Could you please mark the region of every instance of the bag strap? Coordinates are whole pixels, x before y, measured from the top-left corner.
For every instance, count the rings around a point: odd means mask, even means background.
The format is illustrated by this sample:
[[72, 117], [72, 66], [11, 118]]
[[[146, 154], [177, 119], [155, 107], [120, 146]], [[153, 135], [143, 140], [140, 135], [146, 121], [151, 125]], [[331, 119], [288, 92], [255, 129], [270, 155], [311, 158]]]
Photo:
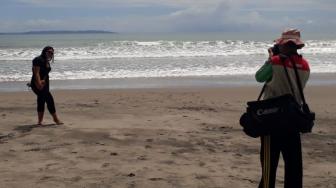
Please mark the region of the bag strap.
[[[303, 92], [303, 88], [300, 80], [300, 75], [299, 77], [298, 71], [296, 65], [293, 61], [291, 57], [288, 58], [292, 65], [294, 69], [296, 80], [297, 85], [298, 85], [300, 96], [302, 100], [303, 104], [302, 106], [305, 111], [310, 112], [310, 110], [307, 103], [306, 102], [305, 97]], [[293, 87], [291, 81], [290, 81], [288, 72], [286, 67], [285, 66], [284, 62], [283, 61], [283, 66], [284, 66], [287, 78], [291, 88], [293, 94], [294, 94], [293, 89]]]
[[258, 97], [257, 101], [259, 101], [260, 100], [263, 93], [264, 93], [266, 86], [266, 82], [263, 86], [261, 91]]
[[285, 59], [284, 61], [281, 57], [281, 62], [283, 66], [287, 79], [291, 90], [292, 94], [295, 95], [293, 85], [289, 77], [289, 74], [285, 64]]
[[303, 89], [300, 79], [296, 65], [289, 56], [289, 59], [294, 69], [296, 77], [297, 84], [299, 88], [300, 95], [304, 105], [306, 105], [307, 104], [305, 98], [303, 91]]

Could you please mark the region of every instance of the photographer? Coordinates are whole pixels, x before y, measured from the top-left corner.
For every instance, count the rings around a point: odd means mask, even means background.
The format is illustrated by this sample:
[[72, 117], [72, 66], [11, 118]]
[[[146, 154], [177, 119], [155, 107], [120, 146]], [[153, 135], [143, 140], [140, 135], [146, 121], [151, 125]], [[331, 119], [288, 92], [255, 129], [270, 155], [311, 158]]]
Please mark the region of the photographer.
[[[309, 64], [302, 56], [298, 54], [297, 50], [302, 48], [304, 45], [300, 38], [300, 31], [294, 29], [290, 29], [283, 32], [280, 38], [275, 40], [275, 47], [268, 49], [269, 57], [265, 64], [258, 70], [255, 76], [258, 82], [266, 82], [266, 85], [264, 93], [264, 100], [286, 94], [292, 94], [299, 103], [302, 103], [298, 87], [296, 83], [296, 77], [291, 61], [297, 67], [302, 87], [304, 87], [308, 80], [310, 72]], [[261, 146], [260, 157], [262, 169], [262, 177], [258, 188], [275, 188], [276, 174], [280, 153], [282, 154], [285, 166], [285, 175], [284, 188], [302, 188], [302, 178], [303, 174], [302, 169], [302, 161], [301, 140], [299, 132], [272, 134], [265, 136], [261, 136]], [[289, 81], [286, 75], [284, 68], [284, 65], [288, 71]], [[290, 85], [289, 80], [293, 83], [293, 93]]]

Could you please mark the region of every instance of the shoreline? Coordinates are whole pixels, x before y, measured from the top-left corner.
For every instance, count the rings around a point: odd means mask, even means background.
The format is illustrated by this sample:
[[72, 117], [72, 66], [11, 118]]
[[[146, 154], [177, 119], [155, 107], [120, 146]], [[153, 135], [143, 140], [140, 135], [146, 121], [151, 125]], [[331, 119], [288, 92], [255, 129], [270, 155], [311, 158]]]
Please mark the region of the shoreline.
[[[230, 75], [228, 76], [200, 76], [178, 77], [162, 77], [120, 78], [96, 79], [65, 80], [50, 80], [51, 84], [51, 90], [82, 90], [93, 89], [97, 90], [102, 89], [130, 89], [172, 88], [220, 88], [241, 87], [250, 86], [257, 87], [263, 84], [255, 81], [253, 75]], [[336, 73], [312, 73], [309, 81], [308, 82], [308, 86], [336, 86]], [[27, 81], [6, 81], [4, 82], [0, 82], [0, 92], [27, 91], [29, 89], [26, 85]]]

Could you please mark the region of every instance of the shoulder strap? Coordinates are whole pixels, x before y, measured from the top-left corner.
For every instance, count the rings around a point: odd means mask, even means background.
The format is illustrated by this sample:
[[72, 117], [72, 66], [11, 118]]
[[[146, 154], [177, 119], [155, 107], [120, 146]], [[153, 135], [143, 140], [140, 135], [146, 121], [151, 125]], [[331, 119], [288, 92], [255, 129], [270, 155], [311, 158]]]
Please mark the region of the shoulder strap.
[[303, 89], [300, 79], [297, 68], [295, 64], [290, 57], [289, 59], [294, 69], [296, 77], [296, 79], [299, 89], [300, 95], [304, 105], [306, 105], [306, 102], [305, 97], [303, 91]]
[[291, 90], [292, 94], [295, 95], [293, 85], [289, 77], [288, 71], [285, 64], [285, 60], [282, 60], [281, 58], [281, 62], [283, 66], [287, 79]]
[[265, 90], [266, 86], [266, 82], [263, 86], [261, 91], [259, 95], [257, 100], [259, 101], [260, 100], [262, 95]]

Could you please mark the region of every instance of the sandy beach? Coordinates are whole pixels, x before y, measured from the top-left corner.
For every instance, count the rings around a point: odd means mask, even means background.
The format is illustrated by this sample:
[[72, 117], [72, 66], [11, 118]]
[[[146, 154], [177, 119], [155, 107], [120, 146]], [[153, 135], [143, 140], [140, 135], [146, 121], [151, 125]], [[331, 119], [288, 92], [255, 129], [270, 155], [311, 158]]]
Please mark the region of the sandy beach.
[[[254, 139], [244, 135], [238, 122], [240, 116], [245, 109], [246, 101], [256, 99], [260, 88], [243, 87], [208, 88], [126, 89], [91, 90], [58, 90], [53, 92], [59, 116], [65, 124], [58, 126], [53, 124], [50, 115], [46, 112], [44, 126], [36, 126], [36, 96], [31, 92], [0, 92], [0, 188], [40, 187], [93, 188], [121, 187], [138, 188], [166, 188], [170, 187], [197, 188], [256, 188], [261, 174], [259, 159], [259, 139]], [[304, 172], [304, 188], [336, 188], [336, 99], [336, 86], [309, 86], [306, 91], [306, 97], [313, 111], [317, 112], [317, 118], [313, 133], [302, 135]], [[283, 187], [283, 163], [280, 159], [278, 172], [277, 187]]]

